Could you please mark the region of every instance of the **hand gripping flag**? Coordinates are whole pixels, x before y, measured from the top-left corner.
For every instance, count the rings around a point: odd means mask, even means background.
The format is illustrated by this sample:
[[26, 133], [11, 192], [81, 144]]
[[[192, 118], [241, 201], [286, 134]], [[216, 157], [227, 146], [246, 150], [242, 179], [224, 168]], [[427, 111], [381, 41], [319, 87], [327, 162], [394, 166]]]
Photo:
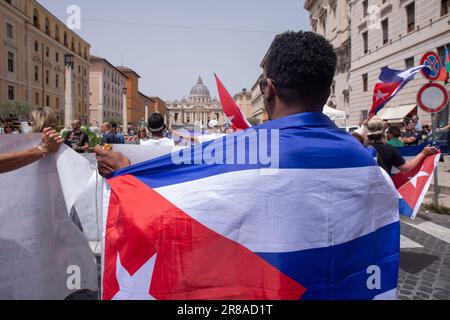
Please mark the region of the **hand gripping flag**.
[[370, 117], [376, 115], [386, 104], [389, 101], [397, 94], [399, 90], [403, 88], [410, 80], [414, 79], [415, 75], [419, 72], [424, 68], [427, 68], [427, 66], [423, 65], [421, 66], [413, 67], [403, 71], [401, 70], [396, 70], [385, 67], [381, 69], [381, 73], [379, 79], [374, 88], [373, 99], [373, 104], [370, 113]]
[[393, 184], [359, 142], [337, 128], [333, 122], [322, 113], [303, 113], [268, 122], [259, 126], [118, 171], [108, 181], [104, 242], [103, 299], [331, 299], [395, 299], [398, 272], [400, 233], [397, 193]]
[[243, 130], [251, 127], [251, 126], [246, 119], [237, 105], [216, 74], [214, 74], [216, 81], [220, 99], [222, 106], [223, 111], [227, 118], [231, 124], [233, 129], [238, 130]]
[[401, 214], [414, 219], [418, 212], [428, 191], [433, 178], [433, 174], [439, 163], [441, 153], [439, 153], [428, 157], [421, 162], [418, 166], [408, 173], [399, 173], [392, 176], [393, 180], [398, 192], [400, 201], [400, 214]]

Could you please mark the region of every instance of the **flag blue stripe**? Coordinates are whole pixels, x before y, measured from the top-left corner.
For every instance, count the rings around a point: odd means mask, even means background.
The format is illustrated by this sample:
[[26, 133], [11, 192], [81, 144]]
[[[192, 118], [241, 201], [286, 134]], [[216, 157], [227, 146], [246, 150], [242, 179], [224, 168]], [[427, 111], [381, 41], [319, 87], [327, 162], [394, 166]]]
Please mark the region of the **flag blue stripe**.
[[400, 198], [399, 201], [399, 210], [400, 214], [405, 216], [408, 217], [412, 217], [413, 213], [413, 208], [410, 207], [403, 198]]
[[[400, 239], [400, 222], [395, 222], [381, 228], [374, 232], [346, 243], [330, 247], [285, 253], [258, 253], [259, 256], [278, 269], [307, 288], [303, 299], [309, 300], [340, 299], [373, 299], [375, 296], [393, 289], [397, 287]], [[381, 270], [381, 289], [370, 290], [367, 286], [367, 279], [371, 276], [367, 272], [367, 267], [377, 265]], [[332, 275], [328, 272], [332, 270]]]
[[[268, 141], [268, 153], [258, 145], [254, 151], [249, 145], [248, 130], [201, 145], [185, 149], [190, 162], [199, 157], [201, 164], [175, 164], [170, 154], [156, 159], [132, 166], [114, 173], [111, 177], [128, 174], [132, 174], [150, 187], [155, 188], [196, 180], [223, 173], [262, 168], [299, 169], [330, 169], [368, 167], [376, 166], [374, 159], [367, 153], [362, 145], [349, 134], [336, 127], [334, 123], [322, 113], [303, 113], [272, 121], [254, 128], [259, 133], [266, 131], [269, 137], [273, 130], [280, 129], [279, 144], [279, 165], [267, 164], [261, 161], [260, 152], [275, 156], [274, 152], [276, 148]], [[205, 150], [210, 149], [213, 143], [220, 149], [224, 150], [223, 156], [219, 157], [225, 164], [210, 164], [215, 154], [205, 154]], [[231, 159], [231, 163], [237, 163], [237, 148], [240, 144], [245, 145], [246, 158], [242, 164], [226, 164]], [[258, 161], [252, 162], [249, 153], [255, 154]], [[264, 141], [261, 137], [258, 142]], [[228, 150], [235, 150], [229, 153]]]

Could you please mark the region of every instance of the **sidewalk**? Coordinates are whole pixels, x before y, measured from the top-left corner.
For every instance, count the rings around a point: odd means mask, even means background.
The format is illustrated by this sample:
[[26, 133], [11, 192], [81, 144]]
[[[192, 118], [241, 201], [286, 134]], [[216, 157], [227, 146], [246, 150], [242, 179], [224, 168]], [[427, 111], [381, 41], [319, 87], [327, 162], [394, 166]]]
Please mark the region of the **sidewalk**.
[[[438, 168], [438, 181], [440, 189], [440, 194], [450, 196], [450, 156], [446, 155], [445, 157], [444, 155], [444, 163], [440, 162]], [[434, 179], [433, 177], [433, 181], [430, 187], [429, 191], [434, 191]]]

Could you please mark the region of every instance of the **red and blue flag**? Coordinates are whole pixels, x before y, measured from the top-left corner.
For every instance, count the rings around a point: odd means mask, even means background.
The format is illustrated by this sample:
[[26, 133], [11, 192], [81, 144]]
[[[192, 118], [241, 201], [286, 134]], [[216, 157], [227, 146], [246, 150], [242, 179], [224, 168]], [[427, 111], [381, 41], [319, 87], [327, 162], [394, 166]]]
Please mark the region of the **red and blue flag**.
[[108, 181], [104, 219], [103, 282], [102, 299], [161, 299], [168, 300], [265, 299], [308, 300], [345, 299], [391, 299], [396, 297], [400, 242], [399, 204], [395, 186], [357, 140], [341, 130], [323, 113], [302, 113], [280, 119], [118, 171]]
[[386, 104], [389, 101], [410, 81], [414, 79], [415, 75], [423, 69], [428, 67], [424, 65], [421, 66], [413, 67], [406, 70], [396, 70], [385, 67], [381, 69], [381, 73], [379, 77], [379, 81], [375, 84], [373, 95], [373, 104], [370, 113], [371, 117], [377, 114]]

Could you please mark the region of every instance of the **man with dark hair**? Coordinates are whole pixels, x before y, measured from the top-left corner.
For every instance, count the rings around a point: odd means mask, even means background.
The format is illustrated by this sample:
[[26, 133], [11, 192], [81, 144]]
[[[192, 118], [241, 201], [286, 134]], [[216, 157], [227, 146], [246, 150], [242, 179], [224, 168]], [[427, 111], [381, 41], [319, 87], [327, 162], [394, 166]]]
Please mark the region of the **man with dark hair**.
[[150, 139], [143, 141], [142, 139], [140, 145], [156, 145], [175, 146], [174, 141], [171, 139], [164, 137], [164, 132], [166, 128], [164, 121], [164, 119], [162, 115], [158, 113], [153, 113], [148, 119], [148, 128], [152, 135]]
[[386, 133], [388, 141], [387, 144], [388, 144], [394, 147], [404, 147], [404, 143], [400, 140], [401, 134], [401, 132], [400, 127], [396, 126], [390, 126], [387, 131]]
[[116, 122], [111, 122], [112, 133], [116, 136], [119, 142], [119, 144], [125, 144], [125, 139], [122, 133], [118, 130], [118, 126]]
[[72, 130], [68, 132], [65, 141], [64, 141], [66, 145], [70, 147], [75, 151], [78, 153], [85, 153], [89, 148], [89, 138], [81, 129], [81, 120], [74, 120], [71, 124]]
[[260, 85], [266, 99], [266, 109], [270, 119], [275, 119], [292, 114], [307, 112], [321, 112], [331, 93], [331, 86], [335, 71], [337, 60], [333, 47], [325, 38], [311, 32], [287, 32], [276, 37], [269, 51], [265, 73], [266, 79], [261, 80]]
[[[240, 166], [234, 164], [191, 164], [175, 165], [168, 156], [148, 169], [157, 176], [178, 176], [181, 181], [188, 180], [192, 187], [185, 192], [196, 192], [195, 183], [187, 176], [196, 169], [213, 174], [208, 190], [194, 201], [199, 216], [208, 217], [204, 221], [218, 221], [217, 225], [227, 225], [230, 221], [239, 221], [237, 229], [222, 228], [225, 235], [230, 236], [236, 230], [239, 234], [233, 239], [240, 244], [243, 238], [261, 258], [307, 288], [303, 299], [394, 299], [396, 293], [400, 244], [399, 199], [393, 183], [379, 167], [364, 146], [346, 132], [339, 129], [322, 111], [330, 95], [337, 60], [334, 48], [325, 38], [312, 32], [284, 32], [276, 37], [269, 51], [265, 68], [265, 78], [259, 83], [270, 121], [259, 126], [234, 134], [233, 139], [225, 139], [215, 147], [215, 153], [220, 154], [235, 146], [234, 139], [246, 146], [247, 135], [271, 132], [276, 138], [271, 144], [271, 151], [278, 161], [276, 173], [261, 164]], [[122, 154], [96, 148], [99, 173], [105, 176], [130, 165], [130, 161]], [[245, 292], [254, 290], [254, 286], [235, 291], [240, 275], [236, 274], [222, 284], [220, 288], [233, 288], [233, 298], [249, 297]], [[183, 288], [192, 298], [204, 290], [203, 282], [195, 283], [189, 276], [189, 283], [181, 282], [178, 292]], [[262, 286], [263, 294], [251, 297], [264, 298], [271, 292], [284, 290], [277, 279], [277, 285], [270, 289]], [[209, 212], [206, 208], [228, 208], [225, 203], [235, 203], [235, 209], [225, 213]], [[220, 272], [221, 265], [210, 262], [208, 271]], [[248, 146], [249, 158], [256, 156], [257, 148]], [[382, 286], [373, 285], [372, 278], [382, 277]], [[196, 148], [190, 148], [188, 155], [197, 156]], [[270, 179], [264, 176], [269, 172], [277, 175]], [[226, 294], [218, 293], [214, 298], [225, 298]], [[215, 145], [205, 145], [205, 150]], [[145, 166], [137, 170], [148, 170]], [[122, 190], [129, 187], [124, 183]]]

